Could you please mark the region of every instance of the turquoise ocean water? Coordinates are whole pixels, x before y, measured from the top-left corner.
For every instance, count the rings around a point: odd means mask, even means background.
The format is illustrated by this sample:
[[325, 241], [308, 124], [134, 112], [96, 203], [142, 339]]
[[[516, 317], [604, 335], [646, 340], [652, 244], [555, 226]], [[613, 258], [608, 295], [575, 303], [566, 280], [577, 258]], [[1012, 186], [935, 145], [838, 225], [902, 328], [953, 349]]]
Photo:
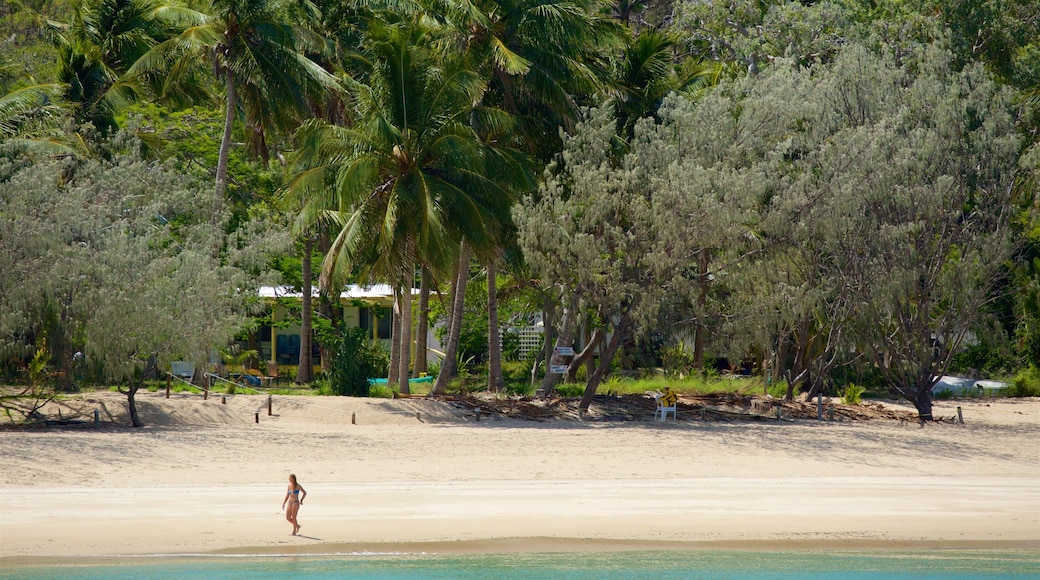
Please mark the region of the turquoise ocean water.
[[842, 552], [658, 551], [632, 552], [536, 553], [474, 555], [403, 554], [353, 554], [331, 555], [129, 557], [64, 561], [41, 566], [0, 566], [0, 578], [38, 579], [250, 579], [283, 578], [317, 579], [336, 578], [369, 579], [601, 579], [832, 579], [850, 580], [925, 579], [971, 579], [1040, 578], [1040, 551], [991, 551], [937, 550], [904, 552], [880, 551]]

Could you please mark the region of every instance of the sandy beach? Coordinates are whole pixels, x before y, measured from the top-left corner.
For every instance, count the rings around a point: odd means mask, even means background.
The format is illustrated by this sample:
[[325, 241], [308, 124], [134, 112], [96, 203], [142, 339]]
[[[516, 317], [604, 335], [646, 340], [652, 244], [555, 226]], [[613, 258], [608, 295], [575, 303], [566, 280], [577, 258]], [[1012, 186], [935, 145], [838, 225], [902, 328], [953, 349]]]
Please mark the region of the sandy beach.
[[[59, 556], [132, 554], [394, 552], [483, 552], [698, 548], [800, 549], [834, 545], [851, 548], [975, 547], [1040, 549], [1040, 400], [985, 399], [937, 401], [935, 415], [951, 418], [961, 406], [965, 421], [924, 425], [901, 421], [727, 421], [629, 422], [525, 421], [474, 416], [437, 401], [274, 396], [269, 417], [266, 396], [210, 397], [158, 392], [137, 396], [146, 428], [131, 429], [126, 426], [125, 397], [115, 393], [90, 394], [61, 404], [63, 419], [80, 412], [85, 425], [0, 430], [0, 563]], [[294, 537], [281, 509], [288, 473], [295, 473], [309, 494], [299, 514], [301, 533]], [[93, 409], [98, 409], [102, 427], [93, 429]]]

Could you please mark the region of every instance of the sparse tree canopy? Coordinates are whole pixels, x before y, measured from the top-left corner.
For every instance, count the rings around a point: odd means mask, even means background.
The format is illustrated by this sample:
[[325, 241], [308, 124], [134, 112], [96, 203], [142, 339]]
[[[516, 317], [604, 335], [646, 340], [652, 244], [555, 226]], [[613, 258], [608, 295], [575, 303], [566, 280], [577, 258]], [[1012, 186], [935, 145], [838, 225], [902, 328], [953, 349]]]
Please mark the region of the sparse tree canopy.
[[[60, 367], [67, 371], [73, 350], [81, 350], [90, 364], [102, 367], [106, 376], [127, 386], [134, 423], [139, 426], [132, 396], [147, 374], [179, 358], [203, 363], [247, 324], [248, 307], [255, 297], [267, 250], [275, 250], [284, 236], [264, 236], [274, 247], [263, 248], [254, 242], [247, 223], [238, 235], [225, 239], [211, 224], [206, 195], [195, 177], [171, 172], [161, 165], [142, 161], [132, 154], [116, 154], [111, 162], [69, 159], [37, 164], [20, 172], [0, 186], [0, 251], [6, 258], [7, 272], [0, 282], [0, 339], [7, 352], [46, 337], [49, 343], [60, 344]], [[214, 258], [213, 245], [226, 247], [226, 253]]]

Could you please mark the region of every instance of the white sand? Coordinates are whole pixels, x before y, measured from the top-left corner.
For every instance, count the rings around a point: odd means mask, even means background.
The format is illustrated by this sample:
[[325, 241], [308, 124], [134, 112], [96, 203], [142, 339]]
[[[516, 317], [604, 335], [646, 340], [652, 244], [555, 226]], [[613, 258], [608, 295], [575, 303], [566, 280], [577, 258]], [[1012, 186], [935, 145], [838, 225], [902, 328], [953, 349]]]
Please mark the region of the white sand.
[[[565, 421], [538, 423], [472, 418], [433, 401], [274, 396], [274, 416], [267, 417], [266, 397], [244, 396], [203, 401], [199, 395], [143, 393], [138, 398], [147, 428], [57, 428], [0, 431], [0, 558], [109, 554], [203, 553], [212, 551], [309, 553], [339, 551], [483, 551], [605, 549], [632, 547], [796, 547], [830, 545], [854, 547], [973, 546], [1040, 548], [1040, 400], [941, 401], [935, 415], [950, 418], [961, 405], [966, 424], [919, 425], [889, 421], [829, 423], [678, 422], [580, 423]], [[294, 538], [280, 508], [289, 472], [296, 473], [309, 494], [300, 512], [301, 535]], [[86, 407], [125, 423], [125, 397], [109, 393], [91, 395]]]

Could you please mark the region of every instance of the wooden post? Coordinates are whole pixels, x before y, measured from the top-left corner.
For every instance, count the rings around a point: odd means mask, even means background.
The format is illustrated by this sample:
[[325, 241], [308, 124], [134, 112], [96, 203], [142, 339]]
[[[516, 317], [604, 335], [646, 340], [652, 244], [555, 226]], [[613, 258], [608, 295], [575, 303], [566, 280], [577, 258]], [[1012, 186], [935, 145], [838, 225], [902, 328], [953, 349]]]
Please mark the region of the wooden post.
[[957, 408], [958, 424], [963, 424], [964, 422], [962, 413], [962, 409], [959, 405]]
[[94, 409], [94, 427], [95, 429], [99, 428], [99, 411], [98, 409]]
[[354, 425], [356, 424], [356, 412], [352, 412], [351, 420], [351, 424]]
[[272, 396], [273, 395], [269, 394], [268, 399], [268, 403], [267, 414], [268, 416], [272, 416]]
[[777, 420], [781, 420], [782, 416], [782, 411], [780, 406], [778, 405], [776, 408], [776, 418]]
[[418, 411], [416, 411], [416, 419], [420, 421], [421, 421], [420, 412]]
[[172, 374], [167, 373], [166, 390], [166, 398], [169, 399], [170, 397], [171, 386], [172, 378]]
[[259, 411], [255, 412], [255, 421], [258, 425], [259, 421]]
[[204, 400], [208, 400], [208, 389], [205, 389], [204, 387]]
[[817, 402], [817, 420], [822, 422], [823, 416], [823, 408], [822, 391], [818, 393]]
[[221, 399], [221, 403], [222, 405], [226, 404], [226, 396], [222, 396]]
[[480, 420], [480, 409], [478, 406], [475, 410], [475, 416], [476, 422], [479, 422]]
[[828, 418], [830, 421], [834, 421], [834, 407], [832, 406], [828, 408]]

